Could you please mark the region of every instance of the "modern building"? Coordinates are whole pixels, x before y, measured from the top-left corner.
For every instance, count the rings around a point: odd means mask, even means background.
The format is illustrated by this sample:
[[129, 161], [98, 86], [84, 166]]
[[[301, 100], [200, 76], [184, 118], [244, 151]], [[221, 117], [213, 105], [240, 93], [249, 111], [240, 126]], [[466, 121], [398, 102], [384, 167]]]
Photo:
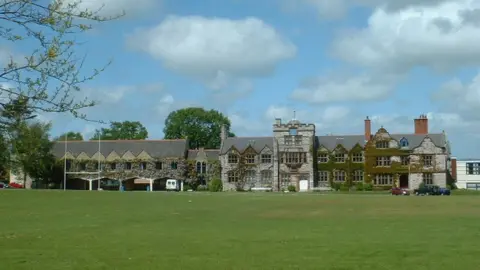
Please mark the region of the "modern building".
[[456, 165], [456, 182], [457, 188], [462, 189], [480, 190], [480, 159], [459, 159], [455, 161]]
[[414, 120], [415, 133], [411, 134], [390, 134], [383, 126], [373, 135], [370, 118], [365, 120], [364, 135], [338, 135], [316, 136], [314, 125], [303, 123], [295, 119], [285, 123], [277, 118], [272, 130], [273, 136], [267, 137], [239, 137], [227, 138], [222, 130], [222, 143], [220, 151], [221, 175], [225, 190], [244, 189], [270, 189], [278, 191], [294, 186], [296, 190], [305, 191], [317, 188], [327, 188], [337, 185], [353, 186], [357, 183], [367, 183], [381, 189], [395, 186], [413, 189], [418, 187], [421, 182], [446, 187], [450, 164], [450, 147], [445, 132], [434, 134], [428, 132], [428, 119], [424, 114]]

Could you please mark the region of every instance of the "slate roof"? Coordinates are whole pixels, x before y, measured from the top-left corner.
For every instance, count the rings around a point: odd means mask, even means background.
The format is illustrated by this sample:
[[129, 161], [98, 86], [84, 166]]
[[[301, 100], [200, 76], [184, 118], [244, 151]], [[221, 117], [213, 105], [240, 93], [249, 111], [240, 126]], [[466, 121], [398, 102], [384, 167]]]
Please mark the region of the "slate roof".
[[[207, 157], [207, 159], [212, 160], [218, 160], [219, 158], [219, 154], [220, 150], [218, 149], [204, 149], [203, 151], [206, 153]], [[201, 150], [189, 150], [188, 153], [188, 160], [195, 160], [195, 157], [196, 159], [198, 152]]]
[[[100, 141], [100, 150], [103, 156], [107, 157], [113, 150], [120, 156], [129, 151], [136, 156], [143, 151], [147, 152], [150, 156], [158, 158], [177, 157], [185, 157], [188, 146], [186, 139], [181, 139], [177, 140], [106, 140]], [[84, 152], [91, 157], [98, 151], [99, 145], [98, 140], [94, 140], [90, 141], [67, 141], [67, 151], [76, 157], [80, 153]], [[65, 150], [65, 141], [58, 141], [54, 143], [53, 151], [54, 155], [60, 158], [64, 156]]]
[[252, 145], [253, 149], [258, 152], [262, 151], [266, 146], [273, 150], [273, 137], [228, 137], [224, 142], [223, 147], [220, 151], [220, 154], [224, 154], [233, 146], [240, 152], [244, 151], [249, 145]]
[[[318, 147], [323, 146], [329, 150], [334, 150], [337, 145], [341, 144], [348, 150], [352, 149], [357, 143], [364, 148], [366, 141], [365, 143], [364, 135], [328, 135], [326, 136], [317, 136], [317, 143]], [[429, 136], [437, 147], [448, 147], [445, 134], [441, 133], [437, 134], [420, 135], [414, 134], [390, 134], [391, 137], [399, 142], [402, 138], [406, 138], [409, 143], [408, 149], [412, 149], [419, 146], [426, 136]]]

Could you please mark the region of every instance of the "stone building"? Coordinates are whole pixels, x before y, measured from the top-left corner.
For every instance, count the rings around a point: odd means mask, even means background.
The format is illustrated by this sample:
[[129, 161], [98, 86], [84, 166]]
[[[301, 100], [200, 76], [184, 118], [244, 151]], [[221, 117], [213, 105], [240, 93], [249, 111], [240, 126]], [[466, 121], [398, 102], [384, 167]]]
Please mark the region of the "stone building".
[[186, 180], [188, 145], [187, 140], [119, 140], [105, 141], [69, 141], [65, 144], [62, 140], [55, 143], [53, 151], [55, 156], [60, 160], [66, 160], [65, 165], [67, 173], [66, 189], [85, 189], [90, 190], [107, 187], [113, 184], [122, 185], [129, 189], [140, 189], [160, 190], [165, 188], [165, 181], [169, 178], [181, 180]]
[[223, 130], [222, 143], [219, 157], [222, 169], [221, 176], [225, 190], [242, 189], [271, 189], [275, 191], [285, 189], [291, 185], [302, 191], [317, 188], [329, 188], [335, 185], [353, 186], [359, 183], [370, 184], [379, 189], [387, 189], [396, 186], [412, 189], [417, 188], [421, 182], [438, 185], [442, 187], [446, 187], [450, 164], [450, 147], [445, 133], [429, 134], [427, 117], [423, 115], [413, 121], [415, 132], [411, 134], [391, 134], [382, 126], [375, 134], [371, 134], [371, 121], [366, 117], [364, 135], [338, 135], [316, 136], [314, 125], [293, 120], [283, 124], [278, 118], [273, 126], [273, 137], [241, 137], [227, 138]]

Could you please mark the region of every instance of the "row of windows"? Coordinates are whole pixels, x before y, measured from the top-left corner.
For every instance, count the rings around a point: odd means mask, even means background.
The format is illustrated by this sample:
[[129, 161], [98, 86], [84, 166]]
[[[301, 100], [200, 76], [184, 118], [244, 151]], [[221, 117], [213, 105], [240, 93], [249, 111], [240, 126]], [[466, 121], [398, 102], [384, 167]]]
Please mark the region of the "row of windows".
[[[132, 170], [134, 167], [135, 164], [139, 170], [146, 170], [149, 166], [150, 168], [149, 163], [145, 162], [136, 163], [128, 162], [124, 162], [124, 167], [123, 165], [124, 170]], [[94, 167], [93, 170], [105, 170], [107, 165], [110, 170], [117, 170], [118, 166], [117, 167], [118, 163], [94, 163]], [[87, 169], [87, 165], [86, 161], [81, 163], [77, 164], [77, 171], [86, 171]], [[154, 164], [156, 170], [163, 170], [165, 166], [163, 162], [155, 162], [155, 166]], [[174, 170], [178, 169], [178, 163], [174, 161], [173, 160], [170, 164], [170, 168]], [[66, 169], [68, 171], [72, 170], [72, 165], [71, 161], [67, 160]]]
[[466, 163], [466, 174], [469, 175], [480, 175], [480, 163], [476, 163], [468, 162], [470, 163]]
[[[354, 153], [352, 156], [352, 161], [356, 163], [361, 163], [365, 160], [364, 159], [363, 153]], [[337, 163], [343, 163], [346, 161], [346, 157], [347, 155], [343, 153], [339, 153], [334, 155], [334, 160]], [[326, 153], [319, 153], [318, 156], [318, 162], [323, 163], [328, 163], [329, 159], [329, 155]]]
[[[373, 183], [375, 185], [379, 185], [392, 186], [394, 182], [394, 178], [393, 174], [377, 174], [374, 176]], [[423, 173], [422, 178], [423, 182], [427, 185], [433, 185], [433, 174], [431, 173]]]
[[280, 155], [280, 163], [285, 164], [299, 164], [308, 163], [307, 154], [306, 152], [281, 152]]
[[[271, 183], [273, 179], [273, 172], [270, 170], [264, 170], [260, 172], [260, 183], [266, 185]], [[227, 173], [228, 178], [228, 182], [233, 183], [237, 182], [240, 180], [240, 176], [238, 171], [236, 171], [232, 170]], [[246, 182], [254, 182], [257, 177], [257, 172], [253, 170], [247, 170], [244, 177]]]
[[288, 136], [284, 136], [284, 144], [287, 145], [301, 145], [303, 141], [303, 136], [299, 135], [286, 135]]
[[[380, 156], [376, 157], [376, 166], [380, 166], [384, 167], [387, 166], [391, 166], [391, 156]], [[423, 156], [422, 157], [422, 162], [424, 166], [432, 166], [434, 158], [433, 155], [425, 155]], [[410, 163], [410, 157], [408, 156], [401, 156], [401, 164], [404, 165], [409, 165]]]
[[[389, 141], [377, 141], [376, 144], [376, 148], [380, 149], [384, 149], [389, 148]], [[410, 146], [409, 145], [409, 143], [407, 139], [406, 138], [402, 138], [399, 143], [401, 148], [406, 147]]]
[[[264, 154], [260, 155], [260, 162], [264, 164], [267, 164], [272, 163], [272, 155], [270, 154]], [[245, 163], [248, 164], [255, 164], [257, 155], [253, 154], [247, 154], [245, 157]], [[229, 154], [228, 157], [228, 163], [231, 164], [237, 164], [239, 161], [239, 155], [237, 154]]]
[[[338, 182], [344, 182], [346, 179], [346, 172], [342, 170], [338, 170], [333, 172], [333, 181]], [[361, 170], [357, 170], [353, 172], [352, 177], [352, 181], [357, 182], [363, 182], [364, 178], [364, 172]], [[319, 171], [319, 181], [322, 182], [328, 182], [329, 180], [329, 172], [327, 171]]]

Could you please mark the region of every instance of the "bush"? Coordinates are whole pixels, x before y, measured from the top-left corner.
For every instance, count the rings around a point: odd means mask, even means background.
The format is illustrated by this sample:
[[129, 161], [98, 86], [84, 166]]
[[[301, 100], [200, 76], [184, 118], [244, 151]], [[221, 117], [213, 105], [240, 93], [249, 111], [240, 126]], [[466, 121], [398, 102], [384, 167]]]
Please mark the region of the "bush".
[[333, 183], [332, 184], [331, 186], [333, 190], [338, 191], [340, 190], [341, 186], [341, 184], [339, 183], [335, 183], [337, 182]]
[[289, 192], [296, 192], [296, 187], [292, 185], [289, 185], [287, 189], [288, 189]]
[[197, 191], [208, 191], [208, 189], [207, 185], [201, 185], [197, 186], [196, 192]]
[[209, 182], [208, 186], [208, 190], [211, 192], [219, 192], [223, 191], [223, 184], [221, 180], [219, 179], [213, 179]]
[[183, 191], [193, 190], [193, 188], [188, 184], [184, 184], [183, 187]]
[[356, 182], [355, 189], [358, 191], [364, 191], [365, 187], [364, 188], [364, 183], [360, 182], [358, 182], [357, 184]]
[[363, 186], [363, 190], [366, 191], [373, 191], [373, 185], [371, 184], [364, 184]]
[[350, 189], [350, 185], [349, 187], [348, 183], [342, 183], [344, 184], [340, 184], [339, 190], [342, 191], [349, 191]]

